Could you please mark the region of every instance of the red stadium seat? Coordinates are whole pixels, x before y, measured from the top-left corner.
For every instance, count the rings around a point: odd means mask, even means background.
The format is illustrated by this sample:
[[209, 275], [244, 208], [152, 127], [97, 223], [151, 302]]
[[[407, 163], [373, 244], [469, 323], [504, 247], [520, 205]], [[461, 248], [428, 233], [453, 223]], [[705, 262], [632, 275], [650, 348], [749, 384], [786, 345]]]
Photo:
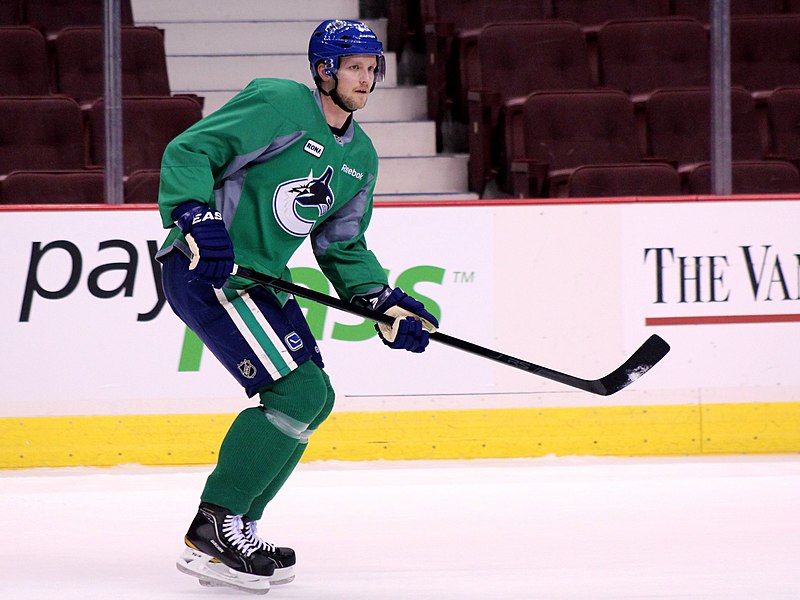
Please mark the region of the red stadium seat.
[[[122, 107], [123, 119], [123, 144], [124, 172], [128, 174], [141, 169], [159, 169], [162, 156], [167, 144], [177, 135], [202, 118], [202, 111], [199, 103], [191, 99], [183, 97], [140, 97], [138, 98], [124, 98]], [[98, 100], [92, 104], [88, 111], [91, 164], [101, 165], [105, 162], [104, 115], [104, 100]]]
[[0, 0], [0, 26], [14, 26], [22, 24], [21, 0]]
[[36, 29], [25, 26], [16, 27], [0, 27], [0, 95], [7, 96], [25, 96], [48, 95], [50, 91], [50, 74], [46, 42], [42, 34]]
[[773, 91], [767, 98], [767, 109], [769, 132], [771, 143], [770, 154], [776, 157], [800, 162], [800, 87], [781, 87]]
[[[730, 0], [730, 15], [739, 15], [774, 14], [783, 12], [783, 0]], [[710, 18], [711, 0], [671, 0], [672, 6], [672, 14], [676, 15], [692, 17], [708, 24]]]
[[553, 17], [576, 22], [585, 28], [594, 29], [609, 20], [642, 18], [668, 16], [668, 10], [662, 0], [553, 0]]
[[[55, 36], [53, 41], [57, 91], [83, 101], [99, 98], [104, 92], [103, 29], [98, 27], [69, 27], [62, 30]], [[156, 27], [123, 27], [121, 31], [121, 62], [122, 92], [124, 96], [166, 96], [170, 94], [163, 35]]]
[[82, 169], [86, 165], [83, 135], [83, 122], [80, 108], [74, 100], [63, 97], [0, 97], [0, 175], [21, 169], [29, 170]]
[[[800, 173], [795, 165], [787, 161], [732, 161], [732, 194], [769, 194], [796, 193], [800, 192]], [[693, 194], [711, 194], [711, 177], [712, 169], [710, 163], [701, 163], [686, 174], [686, 193]]]
[[103, 171], [81, 170], [69, 170], [67, 171], [14, 171], [5, 177], [0, 185], [0, 198], [4, 204], [68, 204], [103, 203], [105, 198]]
[[629, 163], [625, 164], [585, 165], [577, 167], [570, 175], [567, 184], [567, 196], [574, 197], [651, 196], [676, 196], [682, 194], [681, 181], [677, 172], [671, 165], [663, 163], [650, 164], [646, 163]]
[[549, 0], [422, 0], [422, 19], [425, 25], [426, 51], [428, 59], [426, 63], [426, 80], [428, 92], [428, 112], [431, 119], [440, 120], [463, 87], [459, 81], [459, 58], [461, 51], [461, 36], [466, 32], [480, 28], [490, 23], [516, 21], [539, 20], [550, 16], [548, 8]]
[[124, 189], [124, 202], [129, 203], [148, 204], [157, 202], [160, 182], [160, 171], [157, 169], [143, 169], [131, 173], [126, 179]]
[[731, 67], [731, 84], [743, 87], [760, 96], [764, 96], [777, 87], [800, 84], [800, 14], [784, 14], [780, 15], [741, 17], [732, 17], [730, 21]]
[[[24, 0], [25, 10], [25, 22], [35, 27], [49, 36], [54, 34], [65, 27], [82, 25], [93, 26], [102, 26], [104, 22], [104, 0]], [[131, 0], [120, 0], [120, 20], [122, 25], [134, 25]]]
[[[577, 168], [586, 165], [627, 165], [641, 163], [643, 159], [633, 103], [625, 93], [615, 90], [589, 90], [585, 91], [561, 91], [537, 92], [528, 96], [523, 106], [524, 154], [511, 162], [512, 191], [515, 196], [544, 196], [559, 197], [573, 194], [568, 189], [569, 178]], [[607, 179], [615, 178], [618, 182], [617, 192], [621, 193], [623, 189], [632, 189], [634, 175], [617, 168], [604, 173]], [[583, 176], [585, 184], [589, 186], [588, 173]]]
[[[689, 89], [665, 89], [655, 91], [645, 104], [645, 116], [649, 156], [677, 163], [681, 172], [692, 168], [692, 164], [709, 161], [711, 153], [711, 91], [708, 87]], [[741, 88], [731, 88], [732, 160], [760, 160], [765, 154], [754, 100], [748, 91]]]
[[497, 24], [488, 25], [482, 29], [478, 39], [477, 58], [479, 63], [480, 81], [477, 88], [468, 91], [470, 161], [469, 166], [470, 190], [481, 192], [489, 179], [495, 174], [502, 176], [507, 160], [504, 154], [506, 148], [516, 147], [510, 138], [518, 130], [510, 113], [521, 107], [524, 97], [537, 90], [593, 88], [594, 83], [584, 36], [578, 24], [564, 21], [540, 21], [536, 22]]
[[698, 20], [686, 17], [668, 17], [657, 19], [642, 19], [606, 22], [599, 30], [597, 40], [599, 77], [601, 85], [622, 90], [639, 100], [655, 89], [669, 87], [707, 86], [710, 80], [709, 45], [706, 30]]

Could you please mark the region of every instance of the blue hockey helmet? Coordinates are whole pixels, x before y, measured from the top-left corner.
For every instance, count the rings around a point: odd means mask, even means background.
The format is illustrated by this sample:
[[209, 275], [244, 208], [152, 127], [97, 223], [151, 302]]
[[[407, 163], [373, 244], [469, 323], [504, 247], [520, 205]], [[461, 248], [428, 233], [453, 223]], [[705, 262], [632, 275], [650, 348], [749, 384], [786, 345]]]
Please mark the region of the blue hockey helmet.
[[339, 59], [344, 56], [355, 55], [375, 55], [377, 60], [375, 72], [375, 83], [384, 79], [386, 69], [382, 43], [371, 29], [362, 22], [350, 20], [326, 20], [321, 23], [311, 35], [308, 53], [310, 68], [316, 82], [319, 78], [315, 68], [320, 62], [324, 62], [329, 75], [335, 76], [339, 67]]

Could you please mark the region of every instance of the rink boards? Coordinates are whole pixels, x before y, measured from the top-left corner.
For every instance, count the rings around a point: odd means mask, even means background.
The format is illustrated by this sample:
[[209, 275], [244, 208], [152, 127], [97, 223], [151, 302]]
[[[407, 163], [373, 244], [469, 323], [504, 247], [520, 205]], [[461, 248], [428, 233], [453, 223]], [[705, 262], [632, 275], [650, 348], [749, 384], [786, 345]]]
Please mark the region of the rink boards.
[[[800, 452], [800, 370], [796, 368], [800, 293], [800, 249], [792, 223], [800, 222], [800, 199], [788, 197], [711, 199], [681, 197], [651, 201], [627, 198], [598, 201], [509, 201], [378, 206], [367, 240], [388, 271], [390, 282], [421, 298], [440, 318], [444, 332], [556, 370], [588, 378], [600, 377], [617, 366], [653, 332], [663, 336], [673, 348], [662, 363], [628, 389], [612, 397], [593, 396], [438, 344], [420, 356], [385, 350], [368, 322], [318, 306], [304, 304], [338, 395], [335, 413], [312, 439], [305, 460], [338, 460], [576, 455], [651, 455]], [[49, 207], [2, 207], [0, 251], [12, 260], [4, 264], [2, 390], [0, 394], [0, 467], [83, 465], [211, 463], [232, 416], [251, 403], [164, 303], [152, 257], [165, 235], [152, 207]], [[305, 245], [292, 262], [294, 281], [333, 294]]]

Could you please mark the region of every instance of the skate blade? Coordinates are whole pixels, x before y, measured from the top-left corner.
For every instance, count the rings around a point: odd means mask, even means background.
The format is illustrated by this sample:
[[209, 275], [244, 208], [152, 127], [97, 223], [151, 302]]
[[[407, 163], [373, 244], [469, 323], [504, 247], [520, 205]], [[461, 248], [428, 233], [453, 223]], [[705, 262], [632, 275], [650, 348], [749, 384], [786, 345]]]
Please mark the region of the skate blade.
[[295, 579], [295, 575], [292, 566], [282, 568], [276, 568], [274, 573], [269, 579], [271, 585], [282, 585], [287, 584], [291, 582]]
[[[269, 577], [270, 586], [283, 585], [290, 583], [296, 578], [292, 567], [287, 567], [282, 569], [276, 569], [273, 575]], [[199, 580], [200, 585], [207, 587], [218, 587], [222, 585], [213, 580], [200, 577]]]
[[265, 594], [269, 592], [270, 582], [268, 577], [242, 573], [231, 569], [221, 563], [212, 562], [212, 557], [193, 549], [187, 548], [181, 555], [176, 563], [177, 569], [183, 573], [197, 578], [202, 586], [229, 587], [253, 594]]

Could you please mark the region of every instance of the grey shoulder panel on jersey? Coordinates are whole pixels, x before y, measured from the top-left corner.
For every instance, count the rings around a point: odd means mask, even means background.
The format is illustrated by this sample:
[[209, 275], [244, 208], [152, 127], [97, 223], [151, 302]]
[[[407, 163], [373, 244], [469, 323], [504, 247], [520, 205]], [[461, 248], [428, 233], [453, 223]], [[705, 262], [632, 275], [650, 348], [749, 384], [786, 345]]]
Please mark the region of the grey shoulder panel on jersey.
[[361, 221], [365, 215], [368, 197], [368, 191], [373, 177], [370, 176], [365, 186], [347, 203], [319, 225], [311, 234], [311, 244], [315, 256], [321, 256], [326, 254], [328, 249], [332, 243], [350, 240], [356, 238], [361, 230]]
[[268, 145], [253, 151], [247, 154], [234, 157], [229, 163], [222, 178], [215, 187], [215, 197], [217, 209], [222, 213], [226, 227], [230, 227], [240, 201], [246, 173], [251, 166], [263, 163], [281, 152], [306, 134], [306, 131], [297, 131], [287, 135], [277, 137]]

